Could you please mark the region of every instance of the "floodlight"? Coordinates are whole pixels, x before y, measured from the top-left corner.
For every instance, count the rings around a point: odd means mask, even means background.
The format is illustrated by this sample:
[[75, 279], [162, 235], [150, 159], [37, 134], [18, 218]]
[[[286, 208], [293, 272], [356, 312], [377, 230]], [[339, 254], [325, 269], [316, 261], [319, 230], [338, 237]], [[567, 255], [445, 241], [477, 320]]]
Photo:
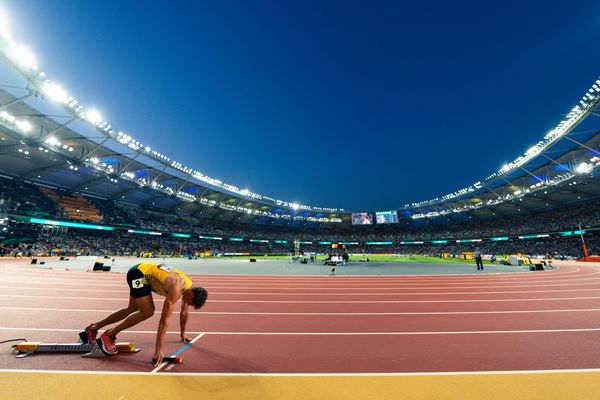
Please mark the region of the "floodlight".
[[97, 124], [102, 121], [102, 116], [97, 110], [93, 109], [88, 111], [85, 114], [85, 119], [94, 124]]
[[29, 49], [23, 46], [16, 46], [11, 48], [10, 54], [11, 58], [18, 64], [23, 67], [32, 68], [36, 63], [35, 57]]
[[529, 154], [527, 155], [538, 152], [539, 148], [536, 146], [532, 146], [531, 148], [527, 150], [526, 154]]
[[584, 174], [591, 171], [592, 167], [592, 165], [588, 163], [582, 162], [576, 168], [576, 172], [580, 174]]
[[24, 120], [20, 120], [16, 122], [17, 127], [24, 133], [27, 133], [31, 131], [33, 127], [30, 122]]
[[67, 92], [58, 85], [54, 83], [50, 82], [46, 82], [43, 87], [43, 93], [49, 97], [52, 100], [62, 103], [66, 103], [68, 100], [68, 96]]

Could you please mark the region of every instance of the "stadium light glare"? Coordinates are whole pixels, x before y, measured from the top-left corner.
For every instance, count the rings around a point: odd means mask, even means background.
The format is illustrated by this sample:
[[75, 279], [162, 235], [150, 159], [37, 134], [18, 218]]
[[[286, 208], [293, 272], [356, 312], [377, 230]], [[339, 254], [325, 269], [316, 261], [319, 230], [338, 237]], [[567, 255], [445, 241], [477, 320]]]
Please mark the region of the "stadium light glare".
[[582, 162], [576, 168], [576, 172], [580, 174], [584, 174], [590, 172], [592, 168], [592, 165], [588, 163]]
[[69, 99], [67, 92], [58, 85], [54, 83], [50, 82], [46, 82], [43, 86], [43, 93], [48, 96], [51, 100], [62, 103], [68, 103]]
[[4, 9], [0, 9], [0, 26], [1, 32], [4, 37], [9, 36], [8, 32], [9, 26], [9, 18], [5, 10]]
[[33, 68], [36, 63], [35, 57], [29, 48], [20, 45], [16, 45], [11, 48], [10, 55], [14, 62], [23, 67], [29, 68]]
[[23, 120], [17, 120], [15, 124], [23, 133], [27, 133], [31, 131], [33, 128], [33, 127], [30, 122]]
[[93, 124], [97, 124], [101, 122], [102, 121], [102, 117], [100, 113], [95, 109], [94, 109], [87, 111], [84, 115], [85, 119], [92, 123]]

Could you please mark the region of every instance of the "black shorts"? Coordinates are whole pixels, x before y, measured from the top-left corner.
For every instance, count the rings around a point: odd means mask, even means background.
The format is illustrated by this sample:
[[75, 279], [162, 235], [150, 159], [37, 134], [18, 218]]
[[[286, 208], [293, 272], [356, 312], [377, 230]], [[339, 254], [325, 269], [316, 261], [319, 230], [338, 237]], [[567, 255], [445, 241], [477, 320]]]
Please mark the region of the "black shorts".
[[151, 295], [151, 290], [150, 286], [146, 282], [143, 272], [138, 269], [139, 264], [134, 266], [128, 271], [127, 276], [127, 281], [130, 288], [130, 296], [134, 298], [138, 298], [146, 296]]

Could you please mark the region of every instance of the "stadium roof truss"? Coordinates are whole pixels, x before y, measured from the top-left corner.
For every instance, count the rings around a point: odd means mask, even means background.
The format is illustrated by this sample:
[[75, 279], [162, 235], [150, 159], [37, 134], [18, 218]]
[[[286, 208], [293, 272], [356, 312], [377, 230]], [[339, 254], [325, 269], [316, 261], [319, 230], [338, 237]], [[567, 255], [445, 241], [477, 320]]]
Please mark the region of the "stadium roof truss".
[[454, 193], [428, 201], [407, 205], [399, 211], [414, 219], [444, 217], [448, 219], [455, 218], [455, 214], [466, 214], [470, 217], [483, 218], [496, 216], [507, 216], [534, 211], [538, 211], [572, 203], [581, 202], [600, 196], [600, 182], [597, 176], [597, 168], [600, 164], [600, 80], [597, 80], [576, 107], [572, 109], [565, 119], [542, 140], [513, 162], [504, 166], [501, 170], [491, 175], [484, 180]]
[[260, 216], [262, 222], [280, 220], [299, 225], [343, 221], [343, 210], [307, 206], [261, 196], [205, 176], [136, 141], [129, 135], [115, 131], [95, 110], [87, 110], [61, 88], [47, 79], [29, 57], [20, 54], [20, 48], [5, 34], [0, 40], [0, 56], [5, 62], [0, 72], [0, 169], [9, 175], [14, 175], [36, 182], [104, 198], [179, 211], [202, 217], [253, 222]]
[[[302, 225], [332, 222], [350, 222], [350, 215], [342, 209], [311, 207], [262, 196], [213, 179], [179, 163], [141, 143], [125, 133], [116, 131], [95, 111], [86, 109], [60, 87], [46, 78], [36, 65], [32, 55], [13, 41], [7, 33], [0, 36], [0, 57], [5, 63], [0, 64], [0, 169], [6, 174], [20, 177], [42, 184], [60, 187], [68, 190], [148, 207], [152, 206], [202, 217], [249, 222]], [[407, 205], [399, 209], [400, 216], [415, 220], [424, 219], [460, 220], [466, 218], [491, 218], [541, 210], [600, 196], [600, 181], [593, 176], [600, 161], [600, 80], [598, 80], [559, 124], [527, 152], [485, 179], [459, 191], [435, 199]]]

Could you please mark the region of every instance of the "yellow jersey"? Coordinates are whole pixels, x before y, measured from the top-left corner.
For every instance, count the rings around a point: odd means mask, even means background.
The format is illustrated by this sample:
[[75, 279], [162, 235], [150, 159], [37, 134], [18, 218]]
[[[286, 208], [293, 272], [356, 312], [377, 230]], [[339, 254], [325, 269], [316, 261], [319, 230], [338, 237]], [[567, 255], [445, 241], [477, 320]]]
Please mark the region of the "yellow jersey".
[[164, 283], [170, 272], [175, 272], [184, 279], [185, 283], [184, 290], [189, 289], [192, 285], [192, 280], [187, 275], [180, 271], [171, 267], [161, 264], [161, 265], [153, 263], [140, 263], [137, 267], [144, 275], [144, 283], [150, 286], [152, 291], [162, 296], [167, 296], [167, 293], [164, 287]]

